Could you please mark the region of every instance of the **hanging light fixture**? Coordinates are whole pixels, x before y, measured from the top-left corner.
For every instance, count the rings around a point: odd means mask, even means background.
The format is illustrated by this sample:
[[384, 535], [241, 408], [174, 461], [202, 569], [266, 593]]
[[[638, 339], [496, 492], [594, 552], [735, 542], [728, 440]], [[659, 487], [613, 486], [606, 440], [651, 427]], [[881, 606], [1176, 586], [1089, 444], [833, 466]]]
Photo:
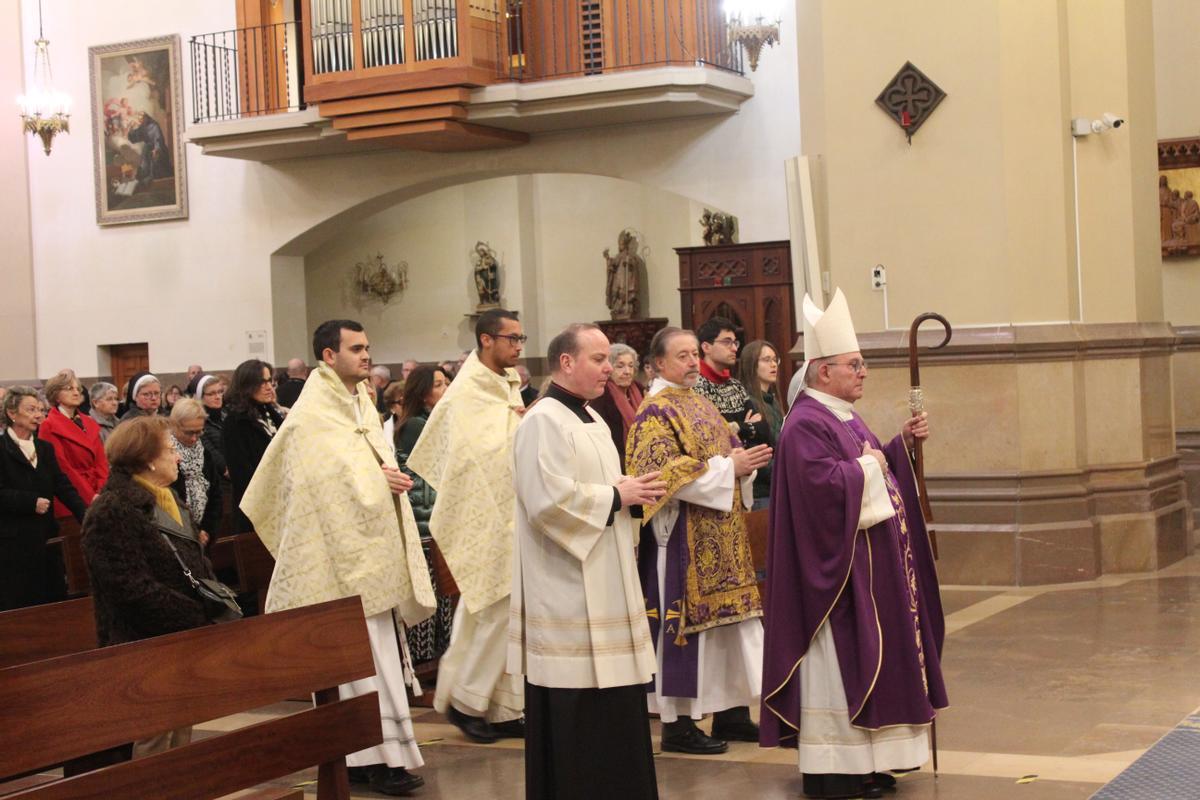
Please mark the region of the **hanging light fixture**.
[[41, 138], [45, 154], [50, 155], [53, 138], [60, 133], [69, 133], [70, 96], [54, 89], [49, 54], [49, 41], [44, 37], [42, 27], [42, 6], [39, 0], [39, 36], [35, 43], [35, 47], [32, 82], [27, 93], [17, 97], [25, 131]]
[[724, 9], [728, 24], [728, 35], [731, 45], [741, 45], [749, 59], [751, 71], [756, 71], [761, 51], [764, 46], [772, 46], [779, 41], [782, 16], [782, 0], [725, 0]]

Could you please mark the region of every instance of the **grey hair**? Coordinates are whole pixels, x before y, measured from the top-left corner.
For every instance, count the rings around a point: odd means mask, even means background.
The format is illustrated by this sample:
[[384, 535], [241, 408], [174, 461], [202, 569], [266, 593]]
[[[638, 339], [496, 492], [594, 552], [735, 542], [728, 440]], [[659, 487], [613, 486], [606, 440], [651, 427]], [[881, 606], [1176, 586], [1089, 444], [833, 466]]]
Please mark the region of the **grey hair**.
[[385, 365], [379, 364], [371, 367], [371, 374], [382, 378], [389, 381], [391, 380], [391, 373], [389, 368]]
[[117, 392], [119, 396], [118, 388], [114, 384], [101, 381], [92, 385], [89, 390], [89, 394], [90, 400], [93, 405], [105, 396], [109, 392]]
[[651, 341], [649, 357], [652, 364], [659, 359], [666, 357], [670, 340], [676, 336], [681, 335], [686, 335], [695, 337], [695, 333], [691, 330], [671, 326], [667, 326], [657, 331]]
[[30, 386], [25, 385], [7, 386], [7, 392], [3, 400], [3, 407], [4, 421], [6, 424], [11, 421], [9, 415], [10, 411], [15, 413], [24, 397], [32, 397], [41, 402], [40, 394], [38, 390]]
[[611, 345], [609, 360], [614, 367], [621, 356], [629, 355], [633, 357], [635, 370], [639, 365], [639, 358], [635, 349], [624, 343], [615, 343]]

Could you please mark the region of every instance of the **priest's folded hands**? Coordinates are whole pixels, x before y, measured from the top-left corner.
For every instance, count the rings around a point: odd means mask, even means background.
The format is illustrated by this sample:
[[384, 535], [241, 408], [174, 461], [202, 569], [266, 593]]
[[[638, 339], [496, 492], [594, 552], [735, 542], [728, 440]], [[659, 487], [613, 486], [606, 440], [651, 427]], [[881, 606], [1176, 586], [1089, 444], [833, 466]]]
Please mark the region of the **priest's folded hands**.
[[381, 464], [381, 468], [387, 481], [389, 489], [393, 494], [403, 494], [410, 490], [414, 484], [413, 480], [399, 469]]
[[657, 502], [665, 494], [667, 486], [666, 482], [660, 479], [661, 471], [653, 471], [638, 477], [622, 476], [616, 485], [622, 508], [638, 505], [651, 505]]
[[928, 412], [922, 412], [919, 414], [911, 417], [905, 421], [902, 430], [903, 437], [906, 448], [912, 449], [916, 440], [924, 440], [929, 437]]
[[740, 478], [749, 475], [758, 469], [764, 467], [769, 464], [773, 454], [772, 448], [768, 445], [762, 444], [747, 449], [743, 448], [732, 449], [730, 456], [734, 464], [735, 476]]

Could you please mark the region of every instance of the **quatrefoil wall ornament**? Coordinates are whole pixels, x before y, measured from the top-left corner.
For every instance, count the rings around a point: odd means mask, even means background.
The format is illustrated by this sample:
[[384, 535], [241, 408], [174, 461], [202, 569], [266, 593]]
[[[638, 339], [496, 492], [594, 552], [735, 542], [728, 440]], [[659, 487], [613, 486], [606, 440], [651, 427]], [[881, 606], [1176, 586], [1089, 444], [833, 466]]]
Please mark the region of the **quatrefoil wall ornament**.
[[906, 62], [887, 85], [876, 99], [876, 104], [903, 129], [910, 144], [912, 136], [928, 118], [946, 96], [945, 92], [910, 62]]

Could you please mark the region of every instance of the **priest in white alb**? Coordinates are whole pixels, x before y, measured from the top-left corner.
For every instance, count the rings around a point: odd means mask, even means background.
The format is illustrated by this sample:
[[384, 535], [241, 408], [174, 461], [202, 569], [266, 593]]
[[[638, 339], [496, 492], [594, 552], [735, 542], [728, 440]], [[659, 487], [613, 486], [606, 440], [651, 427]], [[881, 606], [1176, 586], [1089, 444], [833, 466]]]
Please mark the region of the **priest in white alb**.
[[930, 723], [947, 701], [940, 663], [945, 628], [933, 558], [920, 507], [910, 455], [915, 441], [929, 436], [925, 413], [910, 417], [890, 443], [882, 444], [852, 407], [862, 396], [868, 372], [844, 297], [839, 290], [823, 312], [806, 295], [803, 305], [805, 363], [799, 389], [777, 443], [770, 509], [764, 681], [761, 741], [764, 746], [796, 746], [805, 795], [814, 798], [876, 798], [897, 785], [891, 771], [921, 767], [930, 754]]
[[510, 673], [526, 675], [526, 797], [532, 800], [614, 798], [645, 800], [657, 797], [651, 738], [645, 703], [645, 686], [655, 671], [655, 658], [635, 561], [636, 526], [629, 509], [658, 501], [666, 488], [655, 471], [634, 479], [622, 476], [620, 459], [607, 426], [587, 402], [603, 394], [611, 370], [608, 339], [594, 324], [573, 324], [551, 340], [547, 355], [553, 379], [544, 397], [535, 403], [520, 425], [515, 438], [516, 537], [508, 660]]
[[[639, 555], [639, 569], [658, 658], [658, 673], [649, 696], [650, 710], [658, 713], [663, 723], [662, 749], [668, 751], [707, 755], [723, 753], [729, 741], [758, 741], [758, 730], [748, 710], [761, 696], [762, 606], [744, 516], [752, 503], [752, 483], [756, 469], [767, 464], [772, 452], [766, 444], [744, 450], [716, 407], [693, 389], [699, 374], [700, 354], [693, 332], [669, 327], [656, 333], [649, 353], [657, 374], [630, 428], [626, 449], [626, 465], [631, 476], [660, 471], [668, 489], [661, 501], [647, 505]], [[710, 735], [700, 730], [694, 722], [711, 713], [714, 717]]]
[[452, 628], [450, 645], [439, 661], [434, 707], [472, 741], [492, 744], [500, 738], [523, 738], [523, 679], [506, 673], [508, 617], [512, 575], [514, 506], [511, 467], [511, 443], [525, 406], [520, 394], [521, 379], [515, 370], [526, 338], [516, 312], [491, 308], [478, 318], [475, 331], [477, 344], [434, 409], [408, 459], [407, 467], [422, 477], [438, 494], [429, 523], [430, 533], [443, 556], [461, 595]]
[[369, 343], [361, 325], [351, 320], [331, 320], [315, 329], [313, 345], [318, 364], [257, 468], [240, 505], [276, 562], [266, 602], [267, 613], [358, 595], [362, 600], [376, 675], [338, 687], [342, 699], [378, 692], [383, 735], [382, 744], [347, 756], [351, 781], [388, 795], [405, 795], [425, 780], [407, 770], [424, 764], [414, 736], [407, 696], [407, 684], [419, 694], [408, 658], [402, 656], [405, 639], [398, 625], [413, 625], [432, 615], [436, 602], [411, 506], [405, 493], [413, 482], [399, 470], [367, 390], [370, 366]]

